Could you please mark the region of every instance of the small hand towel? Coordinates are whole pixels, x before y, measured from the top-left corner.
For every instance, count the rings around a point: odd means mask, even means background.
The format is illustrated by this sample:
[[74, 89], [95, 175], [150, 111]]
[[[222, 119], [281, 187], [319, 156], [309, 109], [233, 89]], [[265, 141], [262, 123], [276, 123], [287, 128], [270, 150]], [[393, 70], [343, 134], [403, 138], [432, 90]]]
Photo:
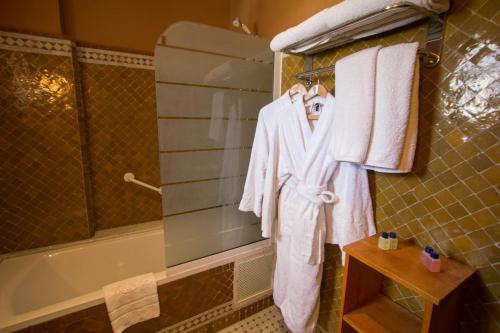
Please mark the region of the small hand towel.
[[148, 273], [113, 283], [103, 287], [105, 301], [111, 323], [114, 333], [121, 333], [127, 328], [137, 323], [160, 316], [160, 311], [156, 280], [153, 273]]
[[381, 49], [378, 53], [376, 75], [375, 109], [368, 153], [364, 164], [369, 168], [373, 167], [391, 169], [395, 172], [410, 172], [416, 145], [418, 118], [418, 73], [416, 69], [418, 43], [403, 43]]
[[366, 157], [370, 141], [370, 136], [373, 124], [372, 120], [375, 107], [375, 88], [377, 55], [382, 46], [377, 46], [357, 52], [338, 61], [335, 65], [335, 77], [337, 108], [335, 111], [335, 119], [332, 130], [333, 131], [331, 151], [335, 159], [339, 161], [345, 161], [357, 163], [363, 163]]

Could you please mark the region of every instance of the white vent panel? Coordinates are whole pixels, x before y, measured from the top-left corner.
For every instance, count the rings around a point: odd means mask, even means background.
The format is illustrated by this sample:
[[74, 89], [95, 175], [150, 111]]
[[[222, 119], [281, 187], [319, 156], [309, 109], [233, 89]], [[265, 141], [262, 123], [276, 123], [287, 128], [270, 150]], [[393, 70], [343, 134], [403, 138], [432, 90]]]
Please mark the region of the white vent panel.
[[256, 257], [240, 262], [236, 262], [235, 267], [235, 303], [238, 304], [250, 302], [270, 293], [272, 286], [273, 260], [273, 254], [271, 253]]

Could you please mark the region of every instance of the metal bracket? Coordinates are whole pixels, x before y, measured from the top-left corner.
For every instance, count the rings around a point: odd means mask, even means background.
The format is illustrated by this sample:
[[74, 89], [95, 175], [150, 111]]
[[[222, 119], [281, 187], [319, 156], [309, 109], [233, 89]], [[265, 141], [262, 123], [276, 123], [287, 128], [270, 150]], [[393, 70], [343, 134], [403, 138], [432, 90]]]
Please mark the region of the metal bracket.
[[423, 55], [423, 65], [427, 67], [433, 67], [437, 65], [440, 61], [442, 48], [444, 37], [444, 19], [436, 15], [430, 17], [428, 23], [428, 27], [425, 45], [420, 51]]
[[[304, 61], [304, 66], [307, 72], [308, 72], [312, 71], [313, 67], [313, 57], [309, 55], [306, 55]], [[307, 87], [311, 86], [312, 82], [312, 75], [305, 77], [305, 83], [306, 87]]]

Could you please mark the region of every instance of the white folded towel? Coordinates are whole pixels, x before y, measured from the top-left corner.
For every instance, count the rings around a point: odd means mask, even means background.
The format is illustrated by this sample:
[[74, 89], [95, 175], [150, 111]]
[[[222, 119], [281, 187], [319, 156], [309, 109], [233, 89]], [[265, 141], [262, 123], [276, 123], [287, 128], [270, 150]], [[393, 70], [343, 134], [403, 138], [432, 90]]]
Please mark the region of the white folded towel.
[[[274, 51], [279, 51], [295, 43], [321, 34], [350, 22], [355, 21], [365, 16], [379, 11], [397, 2], [394, 0], [345, 0], [334, 6], [326, 9], [314, 15], [302, 23], [283, 32], [275, 36], [271, 42], [270, 48]], [[449, 8], [449, 0], [406, 0], [416, 5], [437, 13], [446, 12]], [[424, 16], [413, 17], [378, 29], [369, 33], [371, 35], [399, 27], [417, 20]], [[363, 38], [367, 33], [361, 33], [354, 38]], [[362, 24], [369, 24], [369, 22], [365, 22]], [[399, 11], [404, 11], [404, 8]]]
[[[392, 169], [396, 172], [409, 172], [412, 166], [416, 143], [418, 122], [418, 74], [416, 70], [418, 42], [399, 44], [381, 49], [378, 53], [376, 75], [375, 112], [374, 112], [370, 143], [366, 159], [363, 164], [369, 167]], [[362, 129], [358, 126], [356, 131]]]
[[[419, 101], [419, 83], [420, 73], [419, 69], [420, 65], [420, 61], [415, 61], [415, 66], [411, 90], [411, 94], [409, 110], [409, 116], [400, 160], [399, 165], [395, 168], [386, 168], [364, 165], [363, 168], [375, 171], [387, 173], [407, 173], [411, 171], [413, 164], [417, 141], [418, 127]], [[380, 126], [378, 126], [379, 130]]]
[[[331, 29], [335, 28], [347, 22], [358, 20], [364, 16], [375, 13], [385, 8], [398, 2], [394, 0], [374, 0], [370, 1], [362, 0], [346, 0], [332, 7], [328, 8], [323, 17], [325, 18], [328, 26]], [[409, 0], [407, 1], [425, 9], [439, 13], [449, 10], [449, 0]]]
[[160, 311], [156, 280], [153, 273], [148, 273], [113, 283], [103, 287], [105, 301], [112, 327], [115, 333], [121, 333], [127, 328], [137, 323], [160, 316]]
[[327, 31], [329, 29], [326, 18], [325, 19], [325, 14], [328, 9], [324, 9], [322, 12], [317, 13], [298, 25], [291, 28], [287, 30], [282, 32], [273, 38], [271, 42], [270, 47], [273, 51], [277, 51], [282, 49], [292, 44], [300, 41], [304, 39], [307, 39]]
[[367, 155], [372, 127], [373, 123], [372, 120], [375, 107], [375, 87], [377, 55], [382, 46], [377, 46], [357, 52], [342, 59], [336, 62], [335, 67], [335, 93], [337, 101], [337, 108], [335, 111], [335, 120], [333, 124], [333, 131], [331, 151], [335, 159], [339, 161], [347, 161], [357, 163], [363, 163]]

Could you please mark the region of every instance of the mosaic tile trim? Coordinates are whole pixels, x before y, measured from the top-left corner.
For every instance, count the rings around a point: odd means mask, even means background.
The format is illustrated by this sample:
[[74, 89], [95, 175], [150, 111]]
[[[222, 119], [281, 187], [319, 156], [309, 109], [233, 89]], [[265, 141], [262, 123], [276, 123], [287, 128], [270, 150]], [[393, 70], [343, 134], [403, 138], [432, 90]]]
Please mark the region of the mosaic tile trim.
[[4, 49], [14, 51], [19, 51], [37, 53], [54, 55], [65, 56], [71, 56], [71, 51], [72, 43], [68, 40], [23, 34], [0, 31], [0, 49]]
[[233, 311], [233, 302], [228, 302], [213, 308], [207, 311], [179, 323], [166, 328], [159, 331], [156, 333], [180, 333], [200, 327], [212, 321], [222, 317]]
[[271, 306], [266, 309], [259, 312], [226, 328], [218, 333], [244, 333], [248, 332], [271, 333], [292, 333], [285, 324], [279, 308], [275, 306]]
[[97, 64], [111, 65], [128, 67], [154, 70], [154, 57], [144, 55], [97, 49], [94, 48], [78, 47], [78, 60], [81, 62]]
[[272, 296], [268, 296], [256, 302], [244, 307], [238, 309], [226, 315], [212, 321], [207, 324], [197, 328], [190, 330], [189, 333], [211, 333], [218, 332], [232, 325], [244, 320], [249, 317], [270, 307], [274, 305], [273, 301]]

